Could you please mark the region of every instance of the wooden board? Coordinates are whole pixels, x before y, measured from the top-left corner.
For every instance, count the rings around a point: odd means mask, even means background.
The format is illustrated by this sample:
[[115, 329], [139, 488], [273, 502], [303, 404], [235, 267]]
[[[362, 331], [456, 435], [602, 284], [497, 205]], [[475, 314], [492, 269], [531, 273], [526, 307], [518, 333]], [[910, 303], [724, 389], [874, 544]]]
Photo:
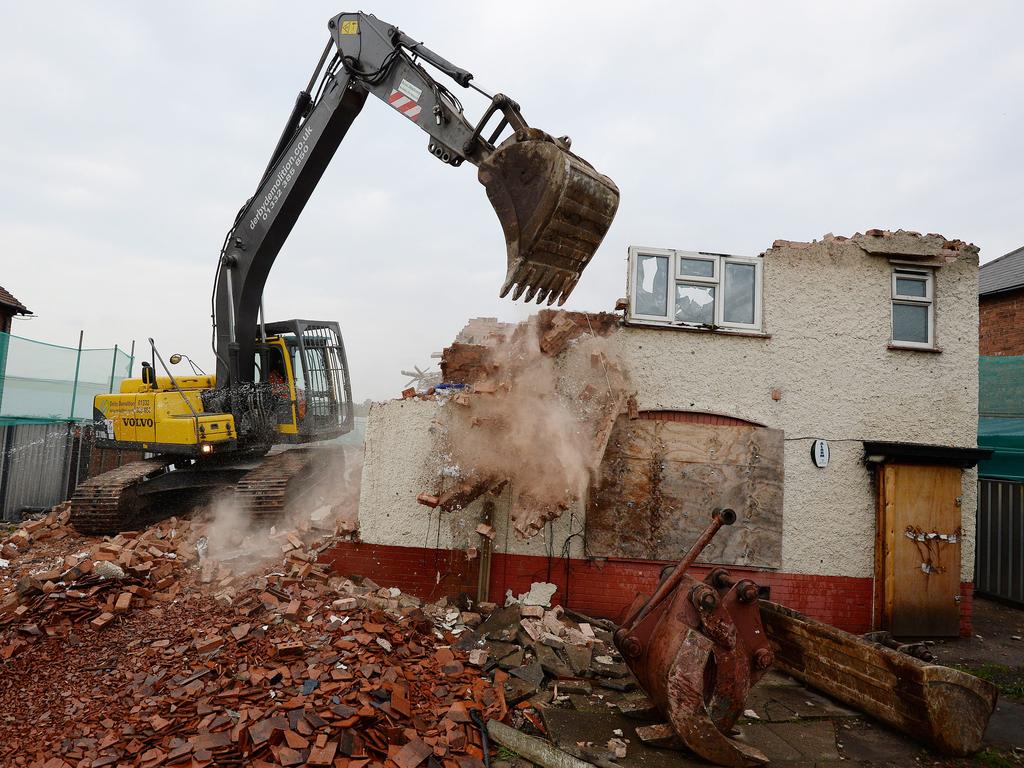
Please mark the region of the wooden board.
[[961, 490], [961, 469], [952, 467], [889, 464], [881, 470], [880, 534], [876, 542], [882, 547], [877, 555], [882, 583], [880, 590], [882, 599], [883, 627], [898, 636], [956, 636], [959, 632], [960, 561], [961, 515], [959, 501]]
[[714, 507], [729, 507], [737, 511], [738, 523], [717, 535], [698, 562], [753, 566], [780, 567], [781, 559], [783, 479], [783, 432], [754, 426], [726, 426], [662, 421], [632, 420], [624, 416], [615, 423], [601, 466], [599, 480], [591, 490], [587, 514], [587, 550], [592, 556], [666, 560], [677, 560], [707, 525]]
[[760, 601], [761, 618], [775, 654], [775, 664], [782, 671], [821, 691], [949, 754], [966, 755], [978, 750], [997, 698], [996, 686], [966, 673], [944, 666], [931, 664], [816, 621], [775, 603]]

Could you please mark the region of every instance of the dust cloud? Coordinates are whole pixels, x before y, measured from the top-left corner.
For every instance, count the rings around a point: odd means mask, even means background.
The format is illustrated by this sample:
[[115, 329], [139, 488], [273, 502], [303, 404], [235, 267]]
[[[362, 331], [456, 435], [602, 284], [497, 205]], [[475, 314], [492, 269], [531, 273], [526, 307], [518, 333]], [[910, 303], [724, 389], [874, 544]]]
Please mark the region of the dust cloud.
[[298, 498], [286, 508], [283, 517], [273, 521], [253, 521], [230, 489], [223, 490], [212, 499], [200, 521], [203, 525], [203, 538], [197, 542], [201, 558], [228, 567], [238, 576], [261, 567], [264, 561], [280, 557], [289, 535], [311, 531], [330, 534], [341, 537], [357, 535], [358, 506], [363, 455], [362, 446], [314, 446], [317, 463], [310, 474], [312, 487], [289, 488], [289, 493]]
[[457, 488], [447, 494], [448, 508], [457, 506], [461, 496], [467, 501], [483, 492], [511, 485], [513, 526], [521, 537], [531, 536], [585, 495], [597, 472], [614, 419], [623, 411], [631, 390], [630, 377], [611, 340], [563, 322], [552, 325], [536, 315], [518, 326], [499, 328], [489, 336], [480, 376], [469, 388], [450, 397], [441, 418], [447, 465], [441, 474], [456, 478]]

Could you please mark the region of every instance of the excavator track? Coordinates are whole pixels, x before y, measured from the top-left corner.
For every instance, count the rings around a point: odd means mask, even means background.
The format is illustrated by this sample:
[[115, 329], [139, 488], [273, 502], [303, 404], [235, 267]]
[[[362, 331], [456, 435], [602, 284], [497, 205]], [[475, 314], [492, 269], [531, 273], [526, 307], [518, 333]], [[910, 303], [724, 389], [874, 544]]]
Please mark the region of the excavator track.
[[249, 472], [235, 485], [235, 498], [239, 501], [243, 513], [255, 523], [271, 523], [280, 518], [288, 508], [302, 502], [336, 473], [343, 460], [343, 451], [334, 448], [321, 447], [317, 448], [296, 448], [265, 457], [259, 466]]
[[129, 529], [144, 505], [136, 492], [138, 487], [143, 481], [164, 471], [167, 461], [157, 458], [129, 463], [91, 478], [77, 487], [71, 500], [71, 525], [81, 533], [89, 535], [101, 535], [114, 534]]

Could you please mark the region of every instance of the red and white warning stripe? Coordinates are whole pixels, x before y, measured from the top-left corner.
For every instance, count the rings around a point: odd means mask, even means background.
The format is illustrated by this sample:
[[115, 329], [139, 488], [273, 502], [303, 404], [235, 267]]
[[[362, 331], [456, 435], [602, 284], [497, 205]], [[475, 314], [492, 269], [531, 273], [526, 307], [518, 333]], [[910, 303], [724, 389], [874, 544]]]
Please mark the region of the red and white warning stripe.
[[407, 96], [398, 90], [392, 90], [387, 102], [400, 112], [415, 121], [420, 113], [421, 109], [417, 102]]

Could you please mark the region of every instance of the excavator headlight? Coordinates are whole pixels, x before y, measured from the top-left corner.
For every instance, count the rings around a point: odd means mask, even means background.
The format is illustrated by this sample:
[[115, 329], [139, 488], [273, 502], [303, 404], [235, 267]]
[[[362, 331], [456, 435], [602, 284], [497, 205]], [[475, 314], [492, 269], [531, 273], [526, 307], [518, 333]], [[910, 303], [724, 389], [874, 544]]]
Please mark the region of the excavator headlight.
[[213, 453], [214, 447], [211, 443], [202, 443], [200, 447], [201, 454], [209, 454]]

